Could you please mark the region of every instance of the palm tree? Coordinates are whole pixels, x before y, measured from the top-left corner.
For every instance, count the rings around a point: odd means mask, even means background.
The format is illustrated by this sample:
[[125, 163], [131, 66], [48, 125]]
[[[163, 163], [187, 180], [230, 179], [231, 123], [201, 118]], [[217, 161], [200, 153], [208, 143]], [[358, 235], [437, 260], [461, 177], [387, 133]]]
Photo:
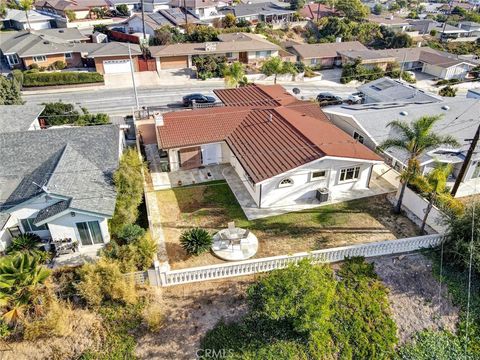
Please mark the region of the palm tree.
[[401, 191], [395, 209], [395, 213], [400, 213], [405, 189], [407, 185], [418, 173], [420, 168], [419, 157], [427, 151], [437, 148], [442, 145], [453, 146], [459, 146], [457, 140], [451, 136], [442, 136], [431, 133], [434, 124], [440, 119], [440, 116], [424, 116], [410, 123], [398, 120], [390, 122], [387, 126], [392, 128], [398, 132], [399, 136], [394, 138], [388, 139], [378, 147], [382, 150], [393, 148], [399, 149], [405, 151], [408, 157], [407, 166], [403, 171], [400, 177], [401, 183]]
[[243, 68], [243, 66], [240, 62], [236, 61], [232, 65], [228, 67], [224, 70], [224, 74], [225, 82], [228, 87], [238, 87], [242, 82], [245, 76], [245, 72]]
[[261, 72], [266, 76], [270, 76], [274, 75], [274, 85], [277, 81], [277, 76], [280, 74], [285, 74], [289, 73], [293, 75], [297, 74], [298, 72], [294, 65], [287, 61], [282, 61], [280, 57], [276, 56], [269, 59], [264, 62], [261, 68]]
[[424, 176], [422, 175], [414, 177], [411, 182], [422, 194], [428, 201], [428, 204], [423, 219], [422, 218], [421, 232], [423, 235], [425, 228], [426, 222], [432, 208], [435, 204], [439, 204], [455, 212], [460, 212], [462, 208], [462, 204], [451, 195], [446, 187], [447, 179], [452, 171], [453, 167], [451, 164], [437, 163], [434, 169]]
[[5, 311], [2, 315], [3, 320], [8, 323], [17, 323], [21, 318], [26, 307], [32, 302], [36, 292], [50, 275], [50, 271], [40, 264], [38, 257], [30, 255], [26, 253], [20, 253], [15, 255], [4, 257], [0, 262], [0, 308]]
[[19, 4], [19, 8], [25, 12], [27, 22], [29, 30], [31, 30], [31, 27], [28, 13], [31, 9], [32, 11], [34, 0], [20, 0], [18, 4]]

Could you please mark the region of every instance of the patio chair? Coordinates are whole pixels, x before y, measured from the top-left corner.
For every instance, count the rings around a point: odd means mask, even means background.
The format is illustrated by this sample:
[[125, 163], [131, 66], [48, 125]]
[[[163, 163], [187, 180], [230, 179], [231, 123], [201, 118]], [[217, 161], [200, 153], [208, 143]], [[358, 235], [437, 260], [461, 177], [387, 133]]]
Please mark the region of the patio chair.
[[225, 232], [219, 232], [220, 239], [223, 240], [230, 240], [230, 239], [227, 233]]

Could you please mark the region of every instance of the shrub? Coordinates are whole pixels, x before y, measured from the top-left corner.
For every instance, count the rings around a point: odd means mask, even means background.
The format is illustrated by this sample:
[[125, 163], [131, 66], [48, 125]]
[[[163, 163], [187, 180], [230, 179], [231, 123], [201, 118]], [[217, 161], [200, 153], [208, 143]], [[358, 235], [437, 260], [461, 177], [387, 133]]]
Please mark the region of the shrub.
[[10, 327], [4, 321], [0, 319], [0, 340], [4, 340], [8, 338], [11, 334], [12, 333]]
[[39, 65], [35, 63], [31, 64], [28, 68], [30, 70], [37, 69], [37, 70], [39, 69]]
[[103, 75], [95, 72], [56, 72], [52, 73], [24, 73], [24, 86], [27, 87], [49, 86], [62, 85], [66, 85], [81, 84], [103, 82], [104, 80]]
[[37, 235], [32, 233], [24, 233], [13, 238], [11, 244], [7, 247], [6, 252], [7, 254], [18, 251], [23, 252], [29, 252], [37, 249], [37, 245], [41, 242], [41, 238]]
[[440, 89], [439, 94], [440, 96], [447, 97], [455, 97], [456, 95], [457, 89], [449, 85], [446, 86]]
[[181, 236], [180, 241], [183, 248], [189, 255], [198, 255], [209, 250], [213, 242], [212, 235], [207, 231], [203, 229], [199, 228], [192, 228], [192, 229], [184, 231]]
[[23, 76], [24, 76], [22, 71], [18, 69], [14, 69], [13, 71], [12, 69], [12, 76], [15, 81], [20, 85], [20, 88], [23, 84]]
[[8, 78], [4, 76], [0, 76], [0, 105], [19, 105], [23, 104], [21, 96], [20, 88], [21, 84], [14, 78]]
[[139, 226], [135, 224], [125, 224], [116, 235], [120, 243], [128, 244], [138, 239], [144, 235], [145, 234], [145, 230]]
[[119, 14], [119, 15], [124, 16], [129, 16], [130, 14], [130, 12], [126, 4], [121, 4], [117, 6], [116, 5], [116, 9]]
[[76, 287], [80, 295], [86, 302], [89, 306], [99, 306], [108, 301], [112, 301], [122, 304], [135, 304], [137, 301], [137, 297], [134, 280], [126, 277], [121, 273], [119, 266], [116, 262], [101, 258], [96, 264], [89, 263], [84, 265], [78, 269], [80, 280]]
[[69, 336], [72, 331], [70, 320], [74, 316], [73, 313], [72, 307], [67, 303], [51, 299], [45, 310], [43, 316], [32, 320], [28, 320], [24, 322], [24, 338], [27, 340], [34, 340], [40, 338], [47, 338], [53, 336]]
[[164, 314], [165, 309], [163, 308], [162, 304], [157, 301], [152, 301], [146, 305], [143, 311], [142, 315], [145, 323], [150, 331], [155, 332], [159, 331], [163, 327], [165, 319]]
[[63, 61], [59, 60], [51, 64], [48, 68], [50, 70], [62, 70], [66, 68], [67, 67], [67, 63]]

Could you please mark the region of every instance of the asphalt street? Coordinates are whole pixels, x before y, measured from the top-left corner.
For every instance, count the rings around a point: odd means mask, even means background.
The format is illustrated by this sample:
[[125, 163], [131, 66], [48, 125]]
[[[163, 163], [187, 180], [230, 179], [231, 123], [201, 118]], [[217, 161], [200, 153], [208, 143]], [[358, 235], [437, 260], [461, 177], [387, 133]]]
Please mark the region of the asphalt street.
[[[130, 114], [136, 105], [133, 88], [127, 88], [115, 89], [109, 88], [71, 89], [47, 91], [43, 90], [38, 92], [31, 91], [23, 94], [23, 99], [28, 103], [41, 103], [61, 101], [67, 103], [73, 103], [80, 107], [85, 107], [92, 113], [97, 113], [101, 112], [113, 115], [123, 115]], [[140, 107], [147, 106], [163, 106], [171, 104], [178, 104], [184, 95], [198, 92], [207, 95], [213, 95], [213, 89], [225, 87], [222, 82], [202, 82], [192, 81], [192, 85], [170, 86], [165, 86], [157, 88], [146, 88], [138, 87], [137, 90]], [[281, 84], [290, 92], [295, 87], [299, 88], [301, 92], [298, 96], [306, 99], [313, 98], [320, 92], [330, 92], [334, 94], [345, 98], [351, 93], [355, 91], [354, 87], [350, 88], [341, 85], [333, 87], [327, 87], [312, 83], [299, 82], [295, 83]]]

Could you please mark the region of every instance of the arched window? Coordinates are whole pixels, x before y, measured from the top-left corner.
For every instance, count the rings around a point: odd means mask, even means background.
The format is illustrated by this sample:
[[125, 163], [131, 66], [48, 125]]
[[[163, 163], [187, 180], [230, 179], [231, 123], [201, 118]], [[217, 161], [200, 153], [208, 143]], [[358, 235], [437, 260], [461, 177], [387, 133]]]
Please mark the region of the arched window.
[[278, 187], [279, 187], [279, 188], [292, 186], [294, 183], [294, 181], [290, 178], [285, 178], [281, 180]]

